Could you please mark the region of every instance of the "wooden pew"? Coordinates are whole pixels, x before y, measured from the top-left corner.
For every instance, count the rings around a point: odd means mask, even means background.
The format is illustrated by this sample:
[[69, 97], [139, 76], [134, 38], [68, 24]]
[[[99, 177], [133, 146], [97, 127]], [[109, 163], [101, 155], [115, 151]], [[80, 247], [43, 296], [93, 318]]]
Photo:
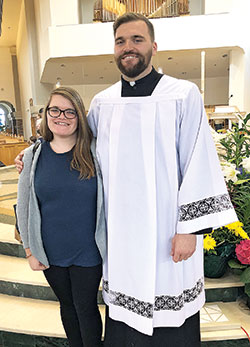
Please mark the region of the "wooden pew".
[[20, 152], [21, 151], [29, 146], [30, 145], [26, 142], [14, 142], [12, 143], [0, 144], [0, 161], [6, 165], [6, 166], [15, 164], [14, 163], [14, 160], [16, 157]]

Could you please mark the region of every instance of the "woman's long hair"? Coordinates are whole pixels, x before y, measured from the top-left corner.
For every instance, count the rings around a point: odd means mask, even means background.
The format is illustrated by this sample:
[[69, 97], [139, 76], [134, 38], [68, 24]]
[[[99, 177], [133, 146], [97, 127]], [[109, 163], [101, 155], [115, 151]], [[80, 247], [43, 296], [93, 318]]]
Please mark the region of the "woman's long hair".
[[92, 178], [95, 174], [95, 169], [90, 149], [91, 142], [93, 137], [91, 130], [87, 122], [87, 118], [85, 114], [85, 108], [81, 97], [78, 92], [73, 89], [69, 87], [59, 87], [51, 92], [49, 100], [44, 110], [42, 122], [40, 127], [40, 131], [42, 136], [44, 140], [49, 142], [53, 140], [53, 134], [50, 130], [48, 126], [47, 117], [47, 111], [51, 101], [53, 95], [60, 95], [64, 97], [69, 100], [72, 104], [77, 114], [78, 120], [76, 143], [73, 149], [73, 158], [71, 162], [71, 168], [80, 171], [80, 178]]

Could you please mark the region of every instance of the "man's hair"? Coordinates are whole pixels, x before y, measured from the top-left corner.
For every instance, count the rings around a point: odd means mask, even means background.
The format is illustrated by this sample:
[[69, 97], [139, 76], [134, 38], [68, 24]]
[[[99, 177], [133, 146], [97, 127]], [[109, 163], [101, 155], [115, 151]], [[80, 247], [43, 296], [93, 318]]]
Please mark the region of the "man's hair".
[[64, 86], [56, 89], [51, 92], [49, 99], [44, 111], [41, 126], [40, 128], [41, 134], [45, 141], [49, 142], [53, 140], [53, 134], [48, 126], [47, 116], [47, 112], [51, 102], [52, 97], [55, 95], [59, 95], [69, 100], [72, 104], [77, 114], [78, 123], [76, 143], [73, 149], [73, 158], [71, 162], [71, 168], [80, 171], [80, 178], [92, 178], [95, 174], [95, 169], [90, 149], [91, 143], [93, 136], [87, 121], [84, 105], [81, 97], [77, 91], [69, 87]]
[[154, 28], [151, 22], [144, 16], [140, 14], [136, 13], [128, 12], [130, 13], [126, 13], [121, 16], [117, 18], [113, 25], [113, 29], [114, 35], [115, 36], [117, 30], [120, 25], [131, 22], [136, 21], [141, 21], [145, 22], [148, 28], [149, 34], [152, 42], [156, 41], [155, 40]]

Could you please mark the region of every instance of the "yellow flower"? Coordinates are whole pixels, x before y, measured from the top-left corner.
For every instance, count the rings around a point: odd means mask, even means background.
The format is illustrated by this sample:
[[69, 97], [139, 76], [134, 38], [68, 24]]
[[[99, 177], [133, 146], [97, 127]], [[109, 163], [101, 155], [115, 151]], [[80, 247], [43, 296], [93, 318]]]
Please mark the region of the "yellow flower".
[[244, 228], [238, 227], [229, 231], [233, 233], [237, 236], [239, 236], [243, 239], [249, 239], [248, 235], [247, 234], [243, 229]]
[[235, 222], [224, 226], [230, 230], [234, 230], [238, 228], [243, 226], [243, 223], [242, 223], [238, 221], [239, 222]]
[[242, 227], [243, 225], [243, 223], [239, 222], [236, 222], [229, 224], [225, 226], [226, 228], [230, 230], [230, 232], [231, 232], [237, 236], [239, 236], [243, 239], [249, 239], [249, 238], [248, 234], [244, 231]]
[[204, 248], [206, 251], [213, 250], [216, 246], [216, 242], [214, 238], [209, 235], [207, 235], [204, 239]]
[[241, 228], [238, 232], [239, 232], [239, 237], [240, 235], [242, 239], [249, 239], [249, 237], [247, 233]]

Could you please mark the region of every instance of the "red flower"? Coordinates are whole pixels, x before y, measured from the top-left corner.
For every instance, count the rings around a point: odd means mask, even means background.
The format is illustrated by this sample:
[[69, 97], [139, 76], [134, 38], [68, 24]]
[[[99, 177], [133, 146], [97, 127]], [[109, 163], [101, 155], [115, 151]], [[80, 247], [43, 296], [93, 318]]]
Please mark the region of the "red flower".
[[236, 250], [235, 248], [236, 255], [239, 261], [243, 264], [250, 264], [250, 240], [243, 240], [237, 245], [236, 246]]

